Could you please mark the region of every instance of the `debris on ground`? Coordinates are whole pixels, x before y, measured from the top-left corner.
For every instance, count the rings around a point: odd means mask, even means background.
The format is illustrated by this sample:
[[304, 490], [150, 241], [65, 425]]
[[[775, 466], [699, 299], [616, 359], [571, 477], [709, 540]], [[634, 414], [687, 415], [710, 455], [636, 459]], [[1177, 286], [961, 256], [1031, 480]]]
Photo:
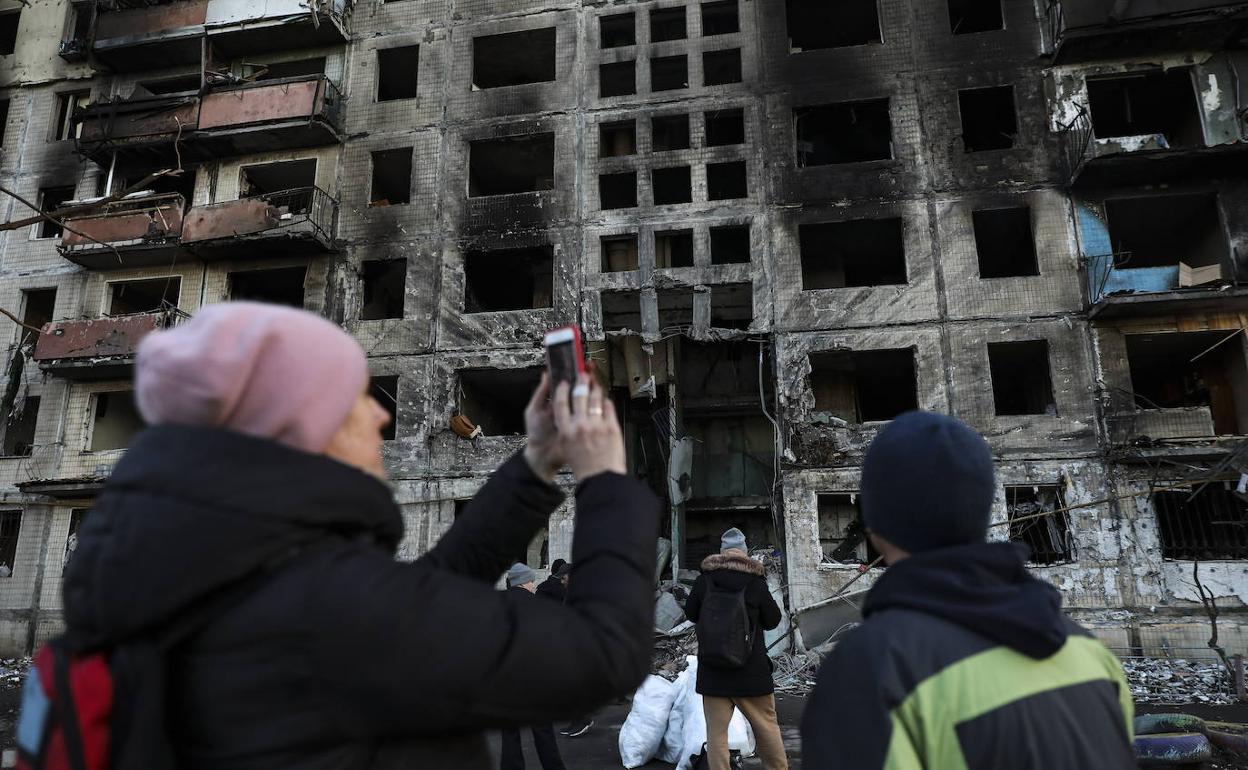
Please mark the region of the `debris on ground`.
[[13, 687], [21, 685], [32, 662], [32, 658], [27, 657], [23, 658], [0, 658], [0, 687]]
[[1192, 703], [1213, 704], [1230, 704], [1236, 701], [1232, 678], [1222, 663], [1215, 659], [1157, 658], [1147, 657], [1126, 657], [1121, 660], [1134, 701], [1138, 703], [1180, 704]]
[[[688, 656], [697, 654], [697, 642], [693, 624], [686, 621], [668, 634], [657, 634], [652, 659], [651, 673], [660, 676], [669, 681], [674, 681], [687, 666]], [[683, 625], [683, 630], [679, 630]]]
[[835, 644], [828, 644], [812, 650], [796, 653], [786, 653], [773, 657], [773, 679], [776, 691], [782, 693], [804, 695], [810, 692], [814, 687], [817, 675], [825, 657]]

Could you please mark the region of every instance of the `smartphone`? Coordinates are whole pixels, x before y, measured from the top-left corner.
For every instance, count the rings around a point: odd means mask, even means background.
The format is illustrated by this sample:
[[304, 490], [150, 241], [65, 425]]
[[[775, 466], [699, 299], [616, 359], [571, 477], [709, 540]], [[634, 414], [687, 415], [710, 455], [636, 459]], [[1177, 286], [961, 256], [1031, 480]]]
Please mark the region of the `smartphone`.
[[571, 385], [575, 385], [580, 374], [587, 373], [581, 335], [578, 326], [569, 325], [549, 330], [544, 338], [547, 366], [550, 376], [552, 392], [560, 381], [567, 381]]

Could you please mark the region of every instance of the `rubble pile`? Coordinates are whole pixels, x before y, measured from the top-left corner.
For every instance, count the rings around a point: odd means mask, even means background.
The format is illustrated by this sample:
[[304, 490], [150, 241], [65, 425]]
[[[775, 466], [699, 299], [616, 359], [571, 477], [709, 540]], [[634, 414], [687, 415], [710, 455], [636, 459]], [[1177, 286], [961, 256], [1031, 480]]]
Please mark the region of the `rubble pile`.
[[0, 658], [0, 687], [16, 687], [21, 685], [32, 662], [31, 658]]
[[685, 631], [674, 635], [657, 634], [652, 659], [651, 673], [673, 682], [687, 666], [687, 656], [697, 655], [697, 640], [691, 623]]
[[1233, 679], [1222, 663], [1215, 659], [1200, 659], [1129, 657], [1121, 660], [1134, 701], [1138, 703], [1164, 703], [1183, 704], [1190, 703], [1229, 704], [1235, 702]]
[[785, 653], [773, 658], [774, 669], [773, 676], [776, 692], [791, 694], [807, 694], [813, 689], [818, 672], [828, 650], [823, 648], [794, 654]]

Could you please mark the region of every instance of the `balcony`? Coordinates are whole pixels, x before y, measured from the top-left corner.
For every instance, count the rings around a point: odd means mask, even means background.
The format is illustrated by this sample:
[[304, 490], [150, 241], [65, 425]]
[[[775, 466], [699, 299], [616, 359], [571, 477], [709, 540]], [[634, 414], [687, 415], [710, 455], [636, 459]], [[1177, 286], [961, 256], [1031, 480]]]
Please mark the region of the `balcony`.
[[58, 248], [63, 257], [90, 270], [126, 269], [173, 265], [185, 257], [180, 242], [184, 221], [184, 198], [177, 193], [144, 196], [117, 201], [89, 214], [67, 218], [65, 223], [70, 229], [64, 231]]
[[1248, 32], [1248, 3], [1240, 0], [1046, 0], [1050, 43], [1054, 63], [1059, 64], [1188, 50], [1216, 51], [1225, 49]]
[[44, 326], [35, 347], [33, 358], [44, 372], [72, 380], [115, 379], [127, 376], [133, 363], [133, 357], [142, 338], [153, 331], [165, 328], [175, 323], [180, 314], [176, 309], [155, 312], [96, 319], [52, 322]]
[[243, 83], [209, 89], [203, 96], [191, 95], [143, 98], [94, 103], [75, 112], [74, 119], [78, 129], [78, 152], [102, 165], [109, 163], [115, 152], [120, 163], [141, 162], [156, 166], [168, 166], [238, 155], [321, 146], [341, 142], [342, 98], [337, 88], [325, 76], [311, 75]]

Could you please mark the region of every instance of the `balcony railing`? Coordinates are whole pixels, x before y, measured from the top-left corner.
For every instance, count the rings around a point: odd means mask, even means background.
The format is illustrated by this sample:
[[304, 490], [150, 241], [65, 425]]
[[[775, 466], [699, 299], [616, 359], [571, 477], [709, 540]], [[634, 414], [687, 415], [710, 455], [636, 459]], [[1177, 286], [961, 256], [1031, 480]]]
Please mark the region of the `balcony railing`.
[[33, 358], [44, 369], [72, 379], [101, 379], [116, 376], [131, 364], [140, 341], [151, 332], [168, 327], [186, 315], [174, 307], [158, 311], [105, 318], [51, 322], [44, 326], [35, 347]]
[[1080, 105], [1076, 114], [1068, 121], [1059, 127], [1059, 135], [1063, 150], [1064, 168], [1068, 182], [1073, 184], [1089, 157], [1094, 135], [1090, 113], [1085, 106]]
[[185, 204], [183, 196], [177, 193], [167, 193], [120, 200], [106, 205], [99, 211], [65, 219], [69, 228], [63, 232], [59, 249], [64, 254], [80, 250], [101, 248], [104, 243], [115, 247], [142, 244], [162, 243], [177, 239], [181, 234]]
[[223, 239], [272, 234], [306, 234], [331, 245], [335, 237], [338, 202], [319, 187], [312, 186], [256, 195], [192, 208], [183, 231], [183, 243], [195, 250], [195, 245]]
[[[1063, 63], [1091, 58], [1120, 57], [1129, 53], [1157, 53], [1168, 50], [1218, 50], [1235, 42], [1248, 24], [1248, 3], [1243, 0], [1135, 0], [1129, 3], [1118, 0], [1046, 0], [1046, 12], [1051, 50], [1056, 62]], [[1183, 35], [1174, 35], [1174, 27], [1183, 25]]]

